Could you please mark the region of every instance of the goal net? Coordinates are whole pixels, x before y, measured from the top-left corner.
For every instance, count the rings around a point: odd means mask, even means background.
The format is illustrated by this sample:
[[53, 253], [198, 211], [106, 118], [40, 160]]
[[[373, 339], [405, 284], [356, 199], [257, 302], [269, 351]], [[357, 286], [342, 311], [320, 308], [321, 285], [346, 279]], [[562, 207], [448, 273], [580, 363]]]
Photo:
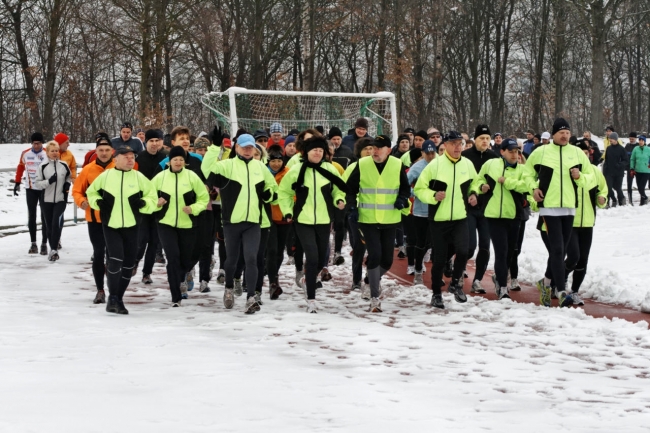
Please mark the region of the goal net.
[[225, 128], [234, 134], [240, 127], [251, 133], [258, 129], [270, 127], [273, 123], [280, 122], [286, 135], [291, 129], [303, 130], [321, 125], [326, 133], [332, 127], [339, 127], [344, 134], [353, 127], [357, 118], [363, 117], [368, 120], [369, 127], [368, 134], [374, 136], [381, 134], [391, 136], [394, 143], [398, 136], [395, 100], [394, 93], [382, 92], [371, 94], [253, 90], [242, 88], [232, 87], [221, 93], [213, 92], [202, 96], [202, 102]]

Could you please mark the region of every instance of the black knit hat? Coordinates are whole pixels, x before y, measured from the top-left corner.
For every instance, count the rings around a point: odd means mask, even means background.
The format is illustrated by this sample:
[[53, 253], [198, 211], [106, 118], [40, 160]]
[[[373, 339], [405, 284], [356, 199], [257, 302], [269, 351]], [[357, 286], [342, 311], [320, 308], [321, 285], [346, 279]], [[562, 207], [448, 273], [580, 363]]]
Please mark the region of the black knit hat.
[[637, 138], [637, 132], [633, 131], [629, 133], [628, 137], [631, 138]]
[[405, 140], [410, 142], [409, 136], [405, 134], [402, 134], [398, 136], [397, 142], [398, 144], [402, 141]]
[[489, 128], [488, 125], [482, 124], [478, 124], [475, 129], [474, 138], [480, 137], [478, 136], [486, 134], [490, 137], [491, 133]]
[[355, 123], [354, 126], [356, 128], [362, 128], [367, 130], [369, 127], [368, 120], [365, 118], [358, 118]]
[[145, 143], [146, 143], [151, 139], [157, 139], [162, 140], [163, 138], [163, 134], [162, 130], [158, 129], [150, 129], [145, 132]]
[[340, 137], [342, 137], [342, 133], [340, 129], [338, 127], [334, 126], [335, 127], [330, 128], [328, 134], [328, 138], [330, 139], [337, 136]]
[[418, 148], [414, 148], [409, 151], [409, 156], [411, 164], [412, 164], [420, 158], [421, 158], [422, 154], [422, 149]]
[[104, 132], [100, 132], [95, 135], [96, 140], [96, 148], [100, 145], [107, 145], [112, 147], [112, 143], [109, 136]]
[[563, 118], [557, 118], [554, 122], [552, 130], [552, 135], [554, 135], [558, 132], [562, 130], [570, 130], [570, 126], [568, 122]]
[[324, 150], [325, 154], [329, 154], [329, 146], [326, 140], [321, 136], [313, 136], [303, 142], [303, 155], [307, 155], [308, 152], [316, 148], [321, 148]]
[[279, 145], [272, 145], [267, 149], [268, 157], [268, 161], [270, 161], [276, 159], [284, 160], [284, 156], [282, 147]]
[[408, 127], [404, 129], [403, 133], [410, 133], [415, 134], [415, 130], [413, 128], [409, 127]]
[[427, 131], [422, 130], [418, 130], [414, 135], [414, 137], [420, 137], [425, 140], [426, 140], [429, 138], [426, 132]]
[[31, 135], [31, 142], [39, 142], [44, 143], [44, 138], [43, 134], [39, 132], [36, 132]]
[[174, 157], [178, 157], [179, 156], [183, 157], [186, 162], [187, 160], [187, 154], [183, 148], [182, 146], [174, 146], [170, 151], [168, 157], [169, 155], [169, 161], [171, 161]]

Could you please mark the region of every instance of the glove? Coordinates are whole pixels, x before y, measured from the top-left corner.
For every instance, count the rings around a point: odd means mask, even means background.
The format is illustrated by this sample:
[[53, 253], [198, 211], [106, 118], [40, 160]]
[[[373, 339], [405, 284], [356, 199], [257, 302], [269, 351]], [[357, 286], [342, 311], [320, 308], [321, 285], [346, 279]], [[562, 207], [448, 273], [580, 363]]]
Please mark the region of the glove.
[[357, 223], [359, 219], [358, 208], [354, 207], [350, 208], [350, 209], [348, 217], [350, 221]]
[[139, 209], [140, 209], [146, 206], [146, 202], [142, 199], [140, 199], [138, 203], [139, 205]]
[[284, 216], [284, 220], [287, 221], [291, 219], [292, 219], [292, 214], [288, 214]]
[[55, 183], [57, 179], [57, 175], [55, 174], [53, 174], [49, 179], [49, 184]]
[[635, 170], [629, 170], [629, 175], [632, 177], [634, 177], [636, 174]]
[[399, 196], [396, 200], [394, 204], [394, 207], [399, 210], [401, 210], [408, 207], [409, 205], [409, 203], [407, 199], [403, 197]]
[[16, 183], [13, 190], [14, 196], [18, 196], [19, 195], [20, 187], [20, 183]]
[[211, 144], [217, 146], [221, 146], [223, 141], [223, 134], [221, 128], [217, 125], [216, 124], [211, 134]]

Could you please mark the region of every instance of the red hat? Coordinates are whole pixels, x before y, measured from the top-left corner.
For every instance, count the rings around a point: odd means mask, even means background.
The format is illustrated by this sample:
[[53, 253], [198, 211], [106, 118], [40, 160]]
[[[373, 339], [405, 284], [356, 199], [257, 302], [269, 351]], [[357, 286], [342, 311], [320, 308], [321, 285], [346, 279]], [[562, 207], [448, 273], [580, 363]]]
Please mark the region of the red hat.
[[55, 141], [60, 145], [61, 145], [66, 142], [69, 141], [69, 137], [65, 134], [63, 133], [59, 133], [52, 139]]

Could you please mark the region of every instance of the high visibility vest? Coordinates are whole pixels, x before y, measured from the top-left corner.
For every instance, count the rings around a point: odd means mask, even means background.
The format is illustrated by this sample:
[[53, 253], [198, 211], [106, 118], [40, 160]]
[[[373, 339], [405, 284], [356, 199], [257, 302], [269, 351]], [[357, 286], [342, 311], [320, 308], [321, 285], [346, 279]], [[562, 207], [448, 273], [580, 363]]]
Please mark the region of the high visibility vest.
[[402, 163], [399, 159], [389, 156], [385, 166], [380, 176], [372, 157], [368, 156], [363, 158], [359, 161], [360, 179], [360, 185], [358, 199], [359, 222], [370, 224], [393, 224], [401, 222], [401, 212], [393, 206], [398, 196]]

